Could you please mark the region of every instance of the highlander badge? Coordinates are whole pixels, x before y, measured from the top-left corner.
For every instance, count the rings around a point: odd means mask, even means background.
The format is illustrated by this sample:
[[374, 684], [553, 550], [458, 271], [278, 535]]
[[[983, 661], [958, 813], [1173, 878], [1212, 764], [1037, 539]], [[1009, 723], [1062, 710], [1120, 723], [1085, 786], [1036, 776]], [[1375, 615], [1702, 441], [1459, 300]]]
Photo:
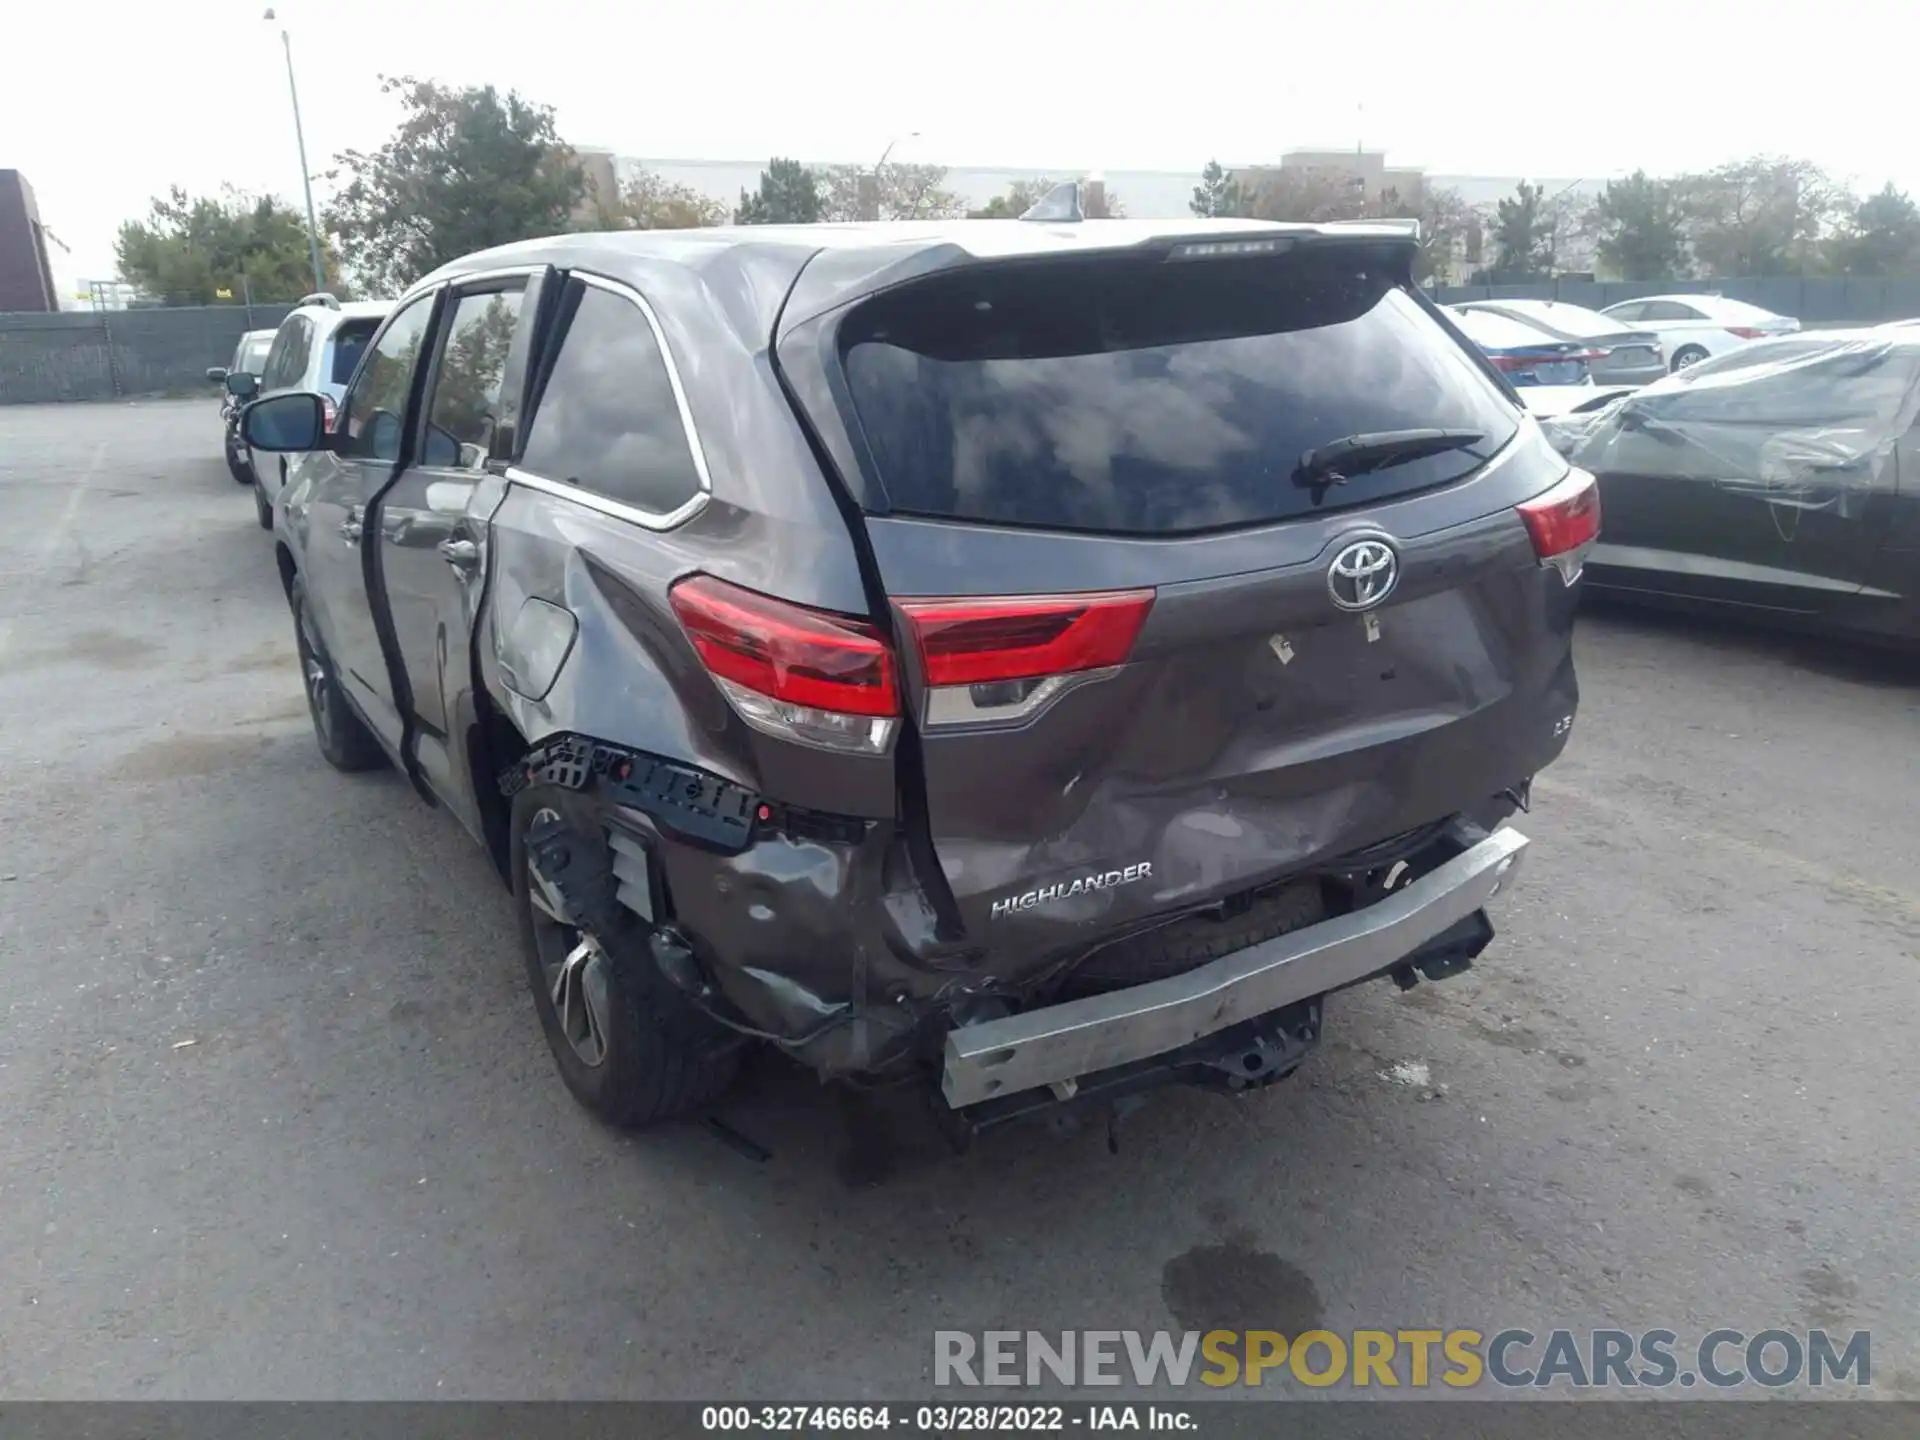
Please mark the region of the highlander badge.
[[1092, 873], [1067, 881], [1056, 882], [1018, 895], [995, 900], [991, 908], [991, 918], [997, 919], [1015, 913], [1029, 910], [1050, 902], [1140, 881], [1152, 877], [1151, 862], [1140, 862], [1101, 873]]

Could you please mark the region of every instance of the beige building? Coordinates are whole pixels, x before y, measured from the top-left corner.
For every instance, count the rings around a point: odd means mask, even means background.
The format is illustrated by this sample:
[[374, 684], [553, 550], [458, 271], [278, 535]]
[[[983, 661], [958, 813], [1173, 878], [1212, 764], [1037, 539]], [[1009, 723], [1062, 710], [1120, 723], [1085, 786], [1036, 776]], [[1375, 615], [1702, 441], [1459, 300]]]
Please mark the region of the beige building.
[[[1352, 151], [1299, 150], [1283, 152], [1278, 169], [1316, 172], [1323, 175], [1346, 179], [1370, 201], [1377, 201], [1390, 190], [1409, 203], [1418, 202], [1426, 181], [1423, 168], [1388, 166], [1385, 152], [1357, 149]], [[1248, 177], [1272, 175], [1271, 166], [1235, 173], [1246, 185]]]
[[620, 193], [620, 179], [614, 151], [595, 147], [575, 147], [574, 157], [585, 175], [586, 185], [582, 198], [574, 209], [574, 220], [581, 223], [592, 223], [604, 211], [617, 205]]

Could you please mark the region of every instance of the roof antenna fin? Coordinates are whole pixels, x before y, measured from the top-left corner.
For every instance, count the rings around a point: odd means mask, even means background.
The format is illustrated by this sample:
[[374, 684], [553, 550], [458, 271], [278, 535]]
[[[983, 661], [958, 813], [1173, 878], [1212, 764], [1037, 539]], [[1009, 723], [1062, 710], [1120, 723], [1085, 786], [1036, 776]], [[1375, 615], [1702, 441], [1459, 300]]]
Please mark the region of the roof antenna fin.
[[1019, 216], [1019, 220], [1038, 222], [1079, 222], [1085, 218], [1081, 205], [1079, 182], [1065, 182], [1052, 188], [1039, 200]]

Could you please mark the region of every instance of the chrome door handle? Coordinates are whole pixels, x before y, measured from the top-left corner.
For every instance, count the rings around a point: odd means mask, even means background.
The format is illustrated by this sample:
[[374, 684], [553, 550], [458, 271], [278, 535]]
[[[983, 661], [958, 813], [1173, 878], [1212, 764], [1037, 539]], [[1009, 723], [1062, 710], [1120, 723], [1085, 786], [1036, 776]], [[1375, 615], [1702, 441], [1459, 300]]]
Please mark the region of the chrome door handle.
[[357, 545], [361, 538], [363, 531], [362, 521], [357, 514], [349, 513], [339, 526], [339, 533], [348, 545]]
[[464, 575], [469, 575], [479, 567], [479, 551], [475, 542], [467, 539], [447, 539], [439, 543], [437, 549], [450, 566]]

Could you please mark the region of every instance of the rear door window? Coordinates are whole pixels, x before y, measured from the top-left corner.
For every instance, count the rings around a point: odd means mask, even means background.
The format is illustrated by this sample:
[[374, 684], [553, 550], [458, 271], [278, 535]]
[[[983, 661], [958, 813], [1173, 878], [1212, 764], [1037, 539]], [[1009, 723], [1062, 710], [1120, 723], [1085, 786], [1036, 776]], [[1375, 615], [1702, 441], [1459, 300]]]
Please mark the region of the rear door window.
[[448, 326], [434, 381], [420, 463], [427, 465], [474, 470], [484, 465], [498, 418], [502, 384], [524, 292], [524, 281], [516, 281], [508, 288], [459, 296]]
[[[850, 398], [887, 502], [898, 512], [1008, 526], [1157, 535], [1249, 526], [1368, 503], [1450, 482], [1479, 467], [1517, 431], [1518, 413], [1475, 361], [1372, 254], [1343, 247], [1273, 258], [1176, 261], [1140, 257], [979, 267], [894, 290], [869, 302], [843, 322], [840, 342]], [[1431, 427], [1470, 430], [1485, 436], [1473, 449], [1407, 460], [1319, 491], [1293, 483], [1302, 452], [1355, 434]]]
[[262, 389], [285, 388], [297, 384], [304, 370], [310, 324], [297, 314], [286, 319], [275, 338], [262, 378]]
[[374, 317], [361, 320], [343, 321], [335, 330], [332, 337], [332, 356], [329, 374], [322, 377], [323, 382], [343, 386], [349, 382], [369, 340], [380, 323]]
[[622, 290], [576, 280], [558, 352], [536, 407], [519, 467], [535, 475], [582, 489], [654, 516], [665, 516], [687, 504], [704, 488], [703, 473], [661, 338], [640, 302]]
[[396, 314], [344, 404], [340, 429], [344, 436], [340, 454], [349, 459], [388, 461], [398, 460], [412, 379], [428, 331], [435, 295], [423, 295]]

